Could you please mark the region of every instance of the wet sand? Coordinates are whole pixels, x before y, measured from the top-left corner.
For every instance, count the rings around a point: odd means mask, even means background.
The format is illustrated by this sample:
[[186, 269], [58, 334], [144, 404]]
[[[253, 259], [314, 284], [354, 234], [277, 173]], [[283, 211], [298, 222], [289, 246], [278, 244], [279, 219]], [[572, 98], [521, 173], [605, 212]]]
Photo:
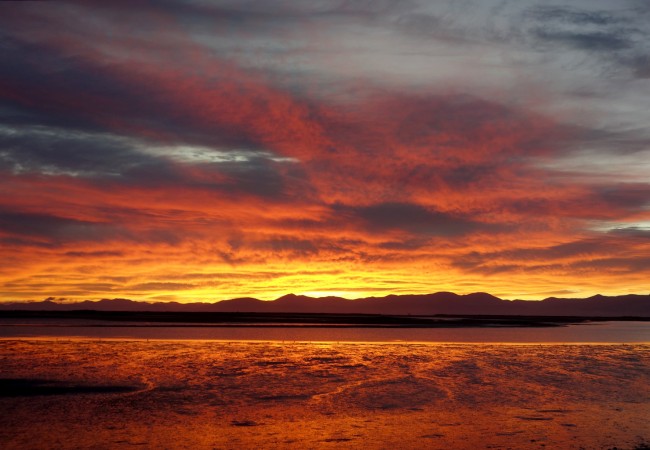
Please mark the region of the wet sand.
[[650, 439], [650, 345], [520, 345], [348, 343], [336, 344], [191, 341], [69, 340], [0, 340], [0, 448], [49, 448], [427, 448], [639, 448]]

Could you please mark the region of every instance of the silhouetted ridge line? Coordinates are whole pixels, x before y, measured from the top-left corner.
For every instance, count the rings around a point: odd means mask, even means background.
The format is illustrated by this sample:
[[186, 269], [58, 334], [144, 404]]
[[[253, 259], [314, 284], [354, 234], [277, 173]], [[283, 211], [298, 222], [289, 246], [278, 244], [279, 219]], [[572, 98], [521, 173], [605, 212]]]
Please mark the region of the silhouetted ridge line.
[[541, 301], [503, 300], [490, 294], [482, 292], [460, 295], [450, 292], [440, 292], [431, 294], [391, 295], [383, 297], [372, 297], [350, 300], [334, 296], [317, 298], [302, 295], [288, 294], [270, 302], [248, 297], [225, 300], [213, 303], [196, 302], [192, 303], [165, 302], [149, 303], [120, 298], [72, 303], [58, 303], [50, 299], [34, 302], [17, 302], [0, 304], [0, 310], [62, 311], [81, 310], [110, 311], [199, 312], [294, 313], [359, 314], [422, 315], [501, 315], [621, 317], [625, 316], [650, 317], [650, 295], [593, 296], [585, 299], [577, 299], [549, 297]]

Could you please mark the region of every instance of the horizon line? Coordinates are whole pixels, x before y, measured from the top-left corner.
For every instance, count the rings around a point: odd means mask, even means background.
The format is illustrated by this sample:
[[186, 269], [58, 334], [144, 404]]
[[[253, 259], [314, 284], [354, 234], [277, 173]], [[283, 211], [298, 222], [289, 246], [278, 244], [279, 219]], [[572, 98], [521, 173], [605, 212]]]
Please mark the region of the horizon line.
[[244, 299], [250, 299], [262, 302], [274, 302], [286, 297], [303, 297], [313, 299], [335, 298], [352, 302], [372, 298], [402, 297], [427, 296], [441, 294], [451, 294], [459, 297], [463, 297], [480, 294], [485, 294], [502, 301], [512, 302], [516, 301], [531, 302], [539, 302], [550, 299], [583, 300], [599, 297], [613, 298], [627, 296], [650, 296], [650, 293], [624, 293], [613, 295], [595, 294], [584, 297], [560, 297], [552, 295], [547, 297], [537, 299], [503, 298], [485, 291], [476, 291], [465, 294], [461, 294], [451, 291], [435, 291], [437, 292], [402, 294], [387, 294], [383, 296], [374, 295], [361, 297], [351, 298], [335, 295], [324, 295], [320, 296], [290, 293], [284, 294], [272, 299], [263, 299], [251, 296], [241, 296], [216, 300], [198, 300], [183, 302], [177, 300], [135, 299], [125, 297], [121, 297], [74, 300], [63, 297], [56, 297], [52, 296], [39, 300], [0, 300], [0, 304], [24, 304], [48, 302], [59, 304], [71, 304], [88, 302], [97, 303], [103, 301], [125, 300], [137, 303], [154, 304], [177, 304], [181, 305], [201, 303], [202, 304], [213, 304], [230, 301]]

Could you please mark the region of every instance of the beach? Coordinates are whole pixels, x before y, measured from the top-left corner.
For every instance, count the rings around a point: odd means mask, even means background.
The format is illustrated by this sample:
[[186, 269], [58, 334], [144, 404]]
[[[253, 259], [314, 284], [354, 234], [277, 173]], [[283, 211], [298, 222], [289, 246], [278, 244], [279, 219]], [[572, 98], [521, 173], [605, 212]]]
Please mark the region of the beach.
[[57, 339], [0, 340], [1, 385], [0, 447], [7, 448], [311, 448], [642, 448], [650, 439], [650, 344], [625, 345], [357, 343], [342, 343]]

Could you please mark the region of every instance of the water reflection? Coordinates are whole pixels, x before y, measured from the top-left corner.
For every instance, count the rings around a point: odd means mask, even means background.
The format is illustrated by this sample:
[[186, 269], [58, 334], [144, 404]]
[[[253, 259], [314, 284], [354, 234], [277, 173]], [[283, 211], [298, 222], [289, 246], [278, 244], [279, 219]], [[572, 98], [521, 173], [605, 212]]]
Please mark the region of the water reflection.
[[401, 342], [494, 343], [637, 343], [650, 342], [650, 322], [618, 321], [589, 323], [547, 328], [310, 328], [288, 327], [255, 327], [121, 326], [107, 324], [100, 326], [90, 326], [86, 323], [69, 320], [62, 326], [46, 322], [22, 324], [16, 321], [2, 320], [0, 324], [0, 337], [8, 338], [19, 337], [59, 337], [112, 338], [198, 340], [271, 341], [308, 341], [361, 342]]

